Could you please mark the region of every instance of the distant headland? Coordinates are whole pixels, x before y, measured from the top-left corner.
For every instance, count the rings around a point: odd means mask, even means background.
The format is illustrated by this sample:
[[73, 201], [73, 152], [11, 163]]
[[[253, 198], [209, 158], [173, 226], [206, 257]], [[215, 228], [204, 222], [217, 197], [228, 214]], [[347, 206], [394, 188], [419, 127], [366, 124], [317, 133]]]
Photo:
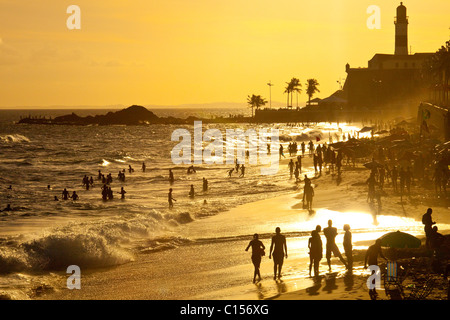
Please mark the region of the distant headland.
[[246, 122], [251, 122], [251, 118], [242, 116], [222, 117], [218, 117], [211, 119], [202, 118], [191, 116], [183, 119], [170, 116], [168, 117], [159, 117], [151, 111], [142, 106], [137, 105], [133, 105], [129, 107], [115, 112], [109, 112], [104, 115], [99, 115], [82, 117], [77, 115], [74, 113], [53, 118], [41, 117], [34, 117], [30, 116], [21, 118], [17, 123], [20, 124], [38, 124], [61, 125], [140, 125], [163, 124], [191, 124], [195, 121], [201, 121], [205, 123]]

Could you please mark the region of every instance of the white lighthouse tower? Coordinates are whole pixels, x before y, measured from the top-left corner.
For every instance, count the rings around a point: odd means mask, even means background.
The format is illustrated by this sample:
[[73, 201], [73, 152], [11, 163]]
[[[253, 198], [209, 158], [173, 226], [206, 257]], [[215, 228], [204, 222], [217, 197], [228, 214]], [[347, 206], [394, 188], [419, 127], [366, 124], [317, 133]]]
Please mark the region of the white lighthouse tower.
[[408, 18], [406, 14], [406, 8], [401, 1], [401, 3], [397, 8], [397, 14], [394, 22], [395, 26], [395, 55], [408, 55], [408, 37], [407, 33], [408, 25]]

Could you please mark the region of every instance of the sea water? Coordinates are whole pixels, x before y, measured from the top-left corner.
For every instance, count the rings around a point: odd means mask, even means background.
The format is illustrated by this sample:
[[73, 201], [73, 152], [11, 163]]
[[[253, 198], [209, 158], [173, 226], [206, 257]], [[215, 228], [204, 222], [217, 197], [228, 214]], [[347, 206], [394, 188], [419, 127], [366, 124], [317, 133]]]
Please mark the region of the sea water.
[[[25, 298], [34, 278], [51, 277], [52, 272], [64, 272], [69, 265], [79, 265], [83, 270], [114, 266], [132, 261], [135, 254], [143, 250], [146, 254], [176, 248], [197, 239], [174, 237], [174, 232], [179, 226], [222, 213], [238, 205], [294, 192], [299, 188], [289, 176], [289, 168], [282, 165], [276, 175], [262, 176], [258, 167], [247, 165], [245, 177], [240, 178], [236, 171], [228, 178], [229, 164], [196, 165], [196, 174], [187, 174], [187, 165], [173, 165], [170, 152], [177, 142], [171, 141], [171, 134], [175, 129], [184, 128], [193, 131], [193, 125], [103, 126], [22, 125], [14, 123], [21, 117], [31, 114], [54, 117], [72, 112], [65, 110], [0, 110], [0, 210], [10, 204], [14, 211], [0, 212], [0, 288], [21, 288], [13, 298]], [[280, 142], [284, 145], [286, 156], [288, 142], [295, 141], [299, 143], [320, 140], [320, 143], [328, 142], [331, 135], [335, 141], [342, 133], [355, 131], [358, 127], [323, 123], [312, 126], [276, 124], [231, 124], [204, 124], [203, 129], [215, 128], [224, 132], [228, 129], [270, 128], [275, 127], [280, 130]], [[158, 116], [209, 115], [228, 115], [232, 110], [203, 110], [154, 110]], [[114, 200], [102, 200], [101, 192], [102, 182], [97, 179], [99, 169], [105, 176], [111, 172], [114, 181], [110, 185], [114, 193]], [[63, 188], [79, 194], [79, 201], [60, 200]], [[94, 186], [87, 190], [81, 185], [84, 175], [94, 178]], [[167, 196], [169, 188], [173, 188], [173, 195], [176, 200], [173, 210], [168, 208]], [[76, 110], [79, 115], [105, 114], [105, 110]], [[209, 188], [207, 192], [202, 191], [202, 177], [208, 178]], [[194, 200], [187, 197], [192, 183], [197, 194]], [[170, 186], [168, 179], [169, 168], [174, 172], [175, 182]], [[118, 181], [118, 172], [125, 169], [125, 182]], [[118, 193], [122, 186], [127, 192], [124, 200]], [[144, 173], [140, 168], [144, 161], [147, 167]], [[141, 247], [142, 239], [146, 240], [146, 248]], [[135, 170], [131, 173], [127, 172], [129, 165]], [[56, 195], [60, 201], [53, 201]]]

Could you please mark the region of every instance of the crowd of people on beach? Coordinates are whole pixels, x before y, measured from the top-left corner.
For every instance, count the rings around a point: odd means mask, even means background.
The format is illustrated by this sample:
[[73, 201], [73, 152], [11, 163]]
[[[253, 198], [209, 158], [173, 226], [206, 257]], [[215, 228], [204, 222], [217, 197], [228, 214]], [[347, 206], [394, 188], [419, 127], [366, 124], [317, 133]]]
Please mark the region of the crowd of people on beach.
[[[328, 226], [322, 230], [326, 239], [325, 254], [327, 261], [329, 273], [332, 270], [331, 263], [332, 256], [339, 258], [346, 269], [351, 271], [353, 267], [352, 248], [352, 235], [348, 224], [344, 225], [344, 235], [343, 246], [347, 260], [344, 259], [336, 243], [335, 239], [338, 233], [337, 228], [333, 227], [332, 220], [328, 220]], [[281, 232], [280, 226], [275, 229], [275, 234], [271, 239], [271, 243], [269, 251], [269, 259], [273, 258], [274, 270], [273, 280], [281, 279], [282, 275], [281, 273], [284, 260], [288, 255], [286, 237]], [[309, 274], [311, 277], [313, 271], [314, 277], [318, 277], [320, 262], [323, 257], [323, 243], [320, 234], [322, 227], [318, 224], [315, 230], [311, 231], [311, 236], [308, 240], [308, 246], [310, 259], [309, 270]], [[254, 234], [253, 238], [244, 251], [248, 251], [251, 246], [252, 250], [251, 260], [254, 266], [254, 271], [253, 282], [260, 281], [262, 278], [260, 272], [261, 259], [265, 254], [265, 246], [259, 238], [259, 234]], [[258, 280], [256, 278], [258, 275]]]
[[[343, 229], [344, 233], [342, 246], [343, 246], [346, 259], [345, 260], [336, 243], [336, 237], [338, 234], [337, 228], [333, 227], [333, 221], [329, 219], [328, 226], [323, 229], [319, 224], [315, 229], [311, 231], [311, 235], [308, 240], [308, 247], [310, 260], [309, 267], [309, 276], [319, 277], [320, 273], [319, 271], [320, 263], [323, 257], [323, 243], [320, 233], [322, 232], [326, 239], [325, 252], [328, 268], [328, 272], [332, 272], [331, 256], [338, 258], [348, 271], [352, 273], [353, 265], [353, 252], [352, 235], [349, 224], [344, 224]], [[272, 237], [269, 252], [269, 259], [273, 259], [273, 280], [281, 279], [282, 275], [281, 273], [284, 259], [288, 257], [287, 243], [286, 238], [281, 232], [280, 227], [276, 227], [275, 233]], [[428, 208], [426, 213], [423, 215], [422, 220], [426, 237], [426, 248], [435, 250], [441, 246], [446, 238], [441, 234], [437, 232], [437, 226], [432, 226], [437, 223], [431, 218], [432, 209]], [[262, 280], [260, 269], [262, 257], [266, 255], [265, 246], [256, 233], [245, 249], [247, 251], [252, 248], [251, 260], [254, 266], [253, 283], [257, 282]], [[369, 266], [378, 266], [378, 257], [388, 260], [383, 254], [381, 246], [381, 239], [377, 239], [366, 251], [364, 258], [364, 270]], [[369, 293], [373, 296], [377, 296], [376, 289], [371, 289]]]

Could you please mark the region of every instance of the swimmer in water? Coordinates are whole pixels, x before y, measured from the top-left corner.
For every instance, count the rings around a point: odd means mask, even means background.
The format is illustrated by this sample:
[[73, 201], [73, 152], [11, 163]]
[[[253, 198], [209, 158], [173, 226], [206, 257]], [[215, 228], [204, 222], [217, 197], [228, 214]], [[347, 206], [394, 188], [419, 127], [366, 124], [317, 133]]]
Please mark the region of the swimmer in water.
[[68, 200], [69, 194], [69, 193], [66, 189], [65, 187], [62, 193], [63, 199], [64, 200]]
[[74, 200], [75, 201], [79, 199], [79, 197], [76, 192], [77, 191], [73, 191], [73, 193], [71, 197], [73, 201]]
[[117, 193], [121, 194], [121, 199], [124, 199], [125, 198], [125, 194], [126, 192], [123, 187], [121, 187], [121, 191]]

